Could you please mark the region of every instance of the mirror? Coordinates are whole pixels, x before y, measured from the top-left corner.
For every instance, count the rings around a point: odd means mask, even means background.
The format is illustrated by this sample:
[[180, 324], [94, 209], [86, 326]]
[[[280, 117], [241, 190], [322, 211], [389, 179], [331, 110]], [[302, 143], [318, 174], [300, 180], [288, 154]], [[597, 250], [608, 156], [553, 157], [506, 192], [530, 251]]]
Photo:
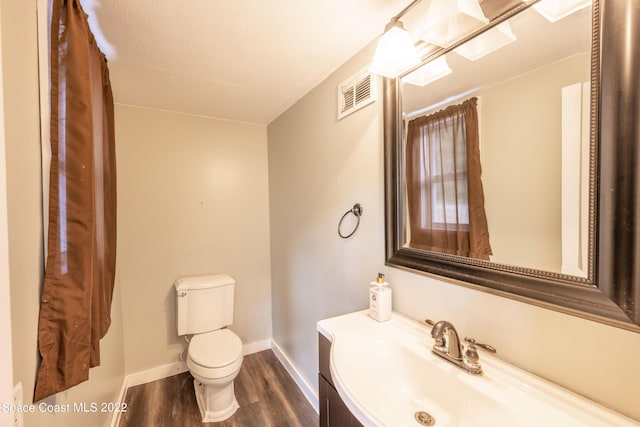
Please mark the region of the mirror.
[[[583, 317], [640, 331], [640, 290], [636, 290], [635, 241], [637, 154], [634, 118], [629, 112], [638, 111], [638, 90], [626, 76], [639, 75], [628, 52], [638, 53], [637, 38], [621, 37], [623, 27], [638, 34], [638, 12], [618, 2], [594, 1], [592, 6], [552, 23], [531, 7], [537, 2], [486, 0], [480, 3], [491, 22], [484, 28], [447, 48], [430, 48], [423, 63], [395, 79], [385, 79], [385, 152], [386, 246], [387, 264], [459, 279], [462, 284]], [[463, 183], [469, 183], [468, 205], [451, 208], [451, 202], [437, 201], [433, 195], [416, 196], [415, 123], [426, 123], [469, 99], [476, 99], [479, 160], [482, 172], [478, 179], [465, 169]], [[445, 218], [453, 208], [457, 228], [467, 230], [482, 222], [469, 217], [473, 193], [483, 193], [484, 217], [488, 228], [489, 256], [479, 256], [473, 251], [454, 251], [437, 243], [424, 244], [422, 228], [439, 229], [443, 220], [425, 227], [425, 218], [438, 217], [437, 207]], [[509, 42], [485, 56], [474, 58], [473, 45], [509, 25]], [[451, 71], [425, 85], [420, 73], [444, 59]], [[622, 101], [615, 93], [628, 94]], [[421, 136], [430, 133], [423, 126]]]
[[[481, 178], [491, 251], [490, 261], [495, 263], [587, 277], [589, 270], [589, 222], [594, 216], [590, 212], [589, 189], [594, 177], [590, 170], [590, 136], [589, 132], [591, 35], [591, 6], [552, 23], [530, 7], [480, 37], [504, 33], [507, 44], [477, 59], [473, 49], [464, 49], [470, 42], [450, 51], [436, 60], [444, 58], [451, 72], [445, 76], [423, 86], [412, 77], [424, 69], [420, 68], [400, 79], [401, 113], [405, 148], [408, 134], [407, 128], [416, 118], [429, 117], [435, 112], [473, 97], [477, 98]], [[412, 221], [406, 221], [403, 246], [415, 247], [410, 238]], [[406, 172], [400, 179], [408, 179]]]

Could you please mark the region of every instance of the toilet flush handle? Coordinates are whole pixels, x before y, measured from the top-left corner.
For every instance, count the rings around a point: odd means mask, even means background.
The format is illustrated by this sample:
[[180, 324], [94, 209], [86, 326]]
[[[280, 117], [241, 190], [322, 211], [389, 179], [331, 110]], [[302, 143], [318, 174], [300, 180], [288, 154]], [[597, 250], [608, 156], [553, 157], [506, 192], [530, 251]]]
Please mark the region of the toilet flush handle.
[[178, 294], [179, 297], [185, 297], [187, 294], [187, 292], [185, 291], [179, 291]]

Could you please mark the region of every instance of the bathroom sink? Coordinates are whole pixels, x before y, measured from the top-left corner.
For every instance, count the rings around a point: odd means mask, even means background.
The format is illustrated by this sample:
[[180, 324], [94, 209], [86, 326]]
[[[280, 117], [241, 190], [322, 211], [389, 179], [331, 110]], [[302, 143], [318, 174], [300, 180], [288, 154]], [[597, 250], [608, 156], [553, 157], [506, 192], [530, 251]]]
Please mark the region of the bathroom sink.
[[433, 342], [429, 334], [430, 328], [396, 313], [389, 322], [380, 323], [368, 317], [366, 310], [318, 322], [318, 330], [332, 342], [330, 361], [330, 369], [337, 391], [356, 418], [366, 426], [420, 426], [414, 415], [421, 411], [428, 413], [435, 421], [435, 426], [478, 427], [519, 426], [639, 426], [636, 422], [585, 398], [483, 353], [481, 359], [484, 374], [472, 375], [432, 354], [430, 350]]

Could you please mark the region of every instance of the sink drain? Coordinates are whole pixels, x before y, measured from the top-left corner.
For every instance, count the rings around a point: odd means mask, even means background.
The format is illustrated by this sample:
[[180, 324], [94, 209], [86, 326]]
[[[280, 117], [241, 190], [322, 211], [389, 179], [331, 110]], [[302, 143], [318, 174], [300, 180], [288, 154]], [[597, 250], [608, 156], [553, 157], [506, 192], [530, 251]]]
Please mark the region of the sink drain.
[[435, 425], [435, 419], [428, 413], [424, 411], [419, 411], [414, 414], [414, 416], [417, 422], [424, 426], [431, 426]]

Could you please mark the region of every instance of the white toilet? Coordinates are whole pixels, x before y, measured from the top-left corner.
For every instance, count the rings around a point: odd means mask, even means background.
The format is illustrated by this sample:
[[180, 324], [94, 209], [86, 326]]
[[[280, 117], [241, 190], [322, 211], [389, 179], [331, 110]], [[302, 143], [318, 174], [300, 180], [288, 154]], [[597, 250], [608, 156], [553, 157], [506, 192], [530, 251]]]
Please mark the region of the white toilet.
[[232, 324], [235, 279], [226, 274], [179, 278], [175, 283], [177, 304], [177, 323], [178, 335], [192, 335], [188, 348], [187, 365], [194, 379], [194, 387], [198, 406], [201, 413], [203, 422], [217, 422], [225, 420], [233, 414], [239, 406], [235, 397], [233, 381], [239, 373], [242, 362], [242, 343], [239, 337], [225, 327]]

